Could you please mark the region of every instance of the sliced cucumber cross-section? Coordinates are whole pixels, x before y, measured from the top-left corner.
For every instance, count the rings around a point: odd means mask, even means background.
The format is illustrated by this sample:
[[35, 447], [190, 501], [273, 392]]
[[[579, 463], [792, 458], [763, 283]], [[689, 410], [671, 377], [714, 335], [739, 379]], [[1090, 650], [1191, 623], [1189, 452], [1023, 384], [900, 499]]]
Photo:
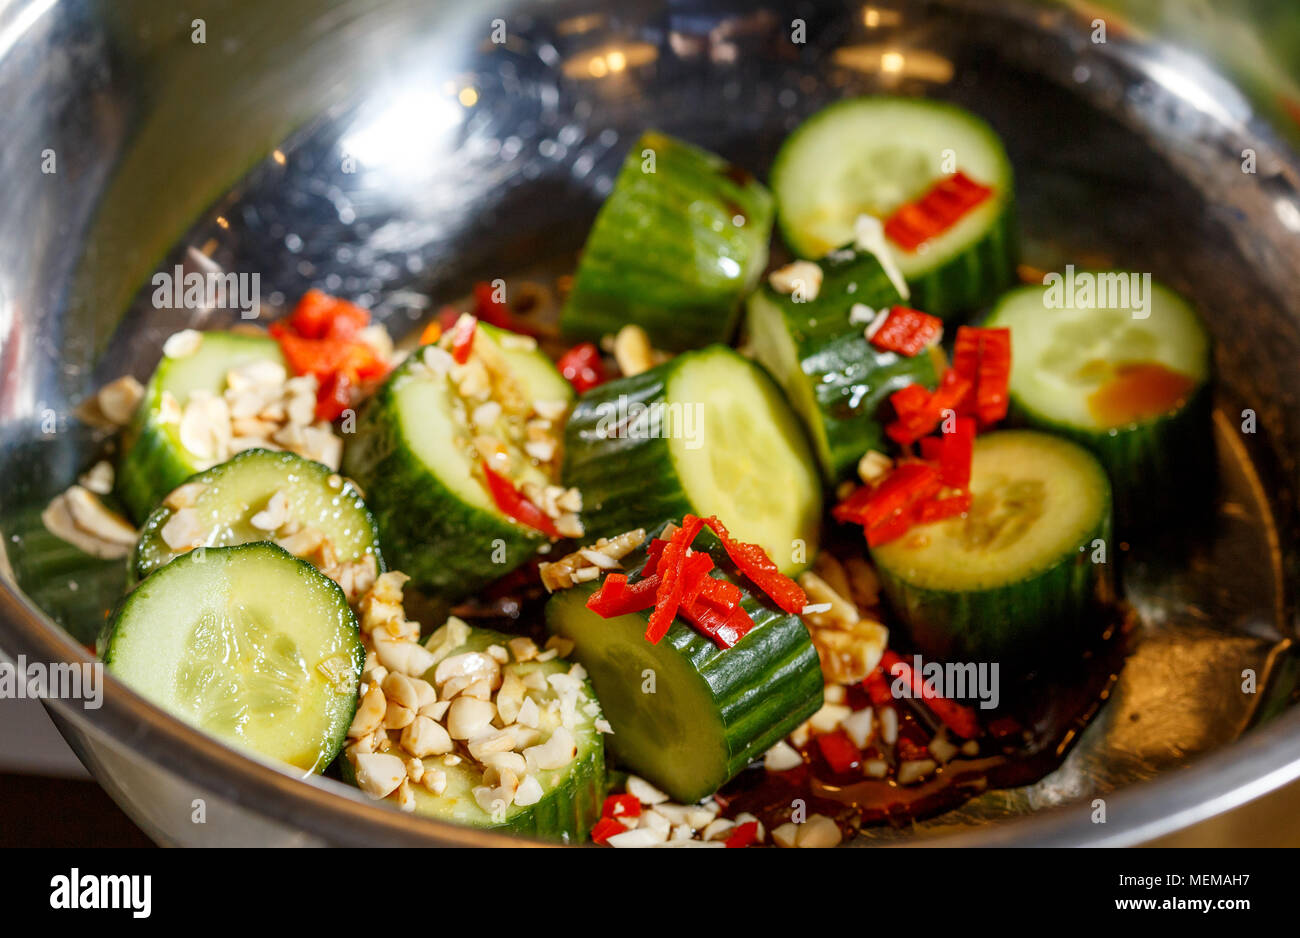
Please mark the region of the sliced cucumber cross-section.
[[786, 139], [773, 164], [771, 180], [777, 204], [778, 224], [786, 242], [800, 257], [817, 258], [854, 241], [856, 219], [865, 213], [883, 220], [903, 204], [920, 198], [935, 182], [957, 171], [993, 190], [991, 196], [959, 219], [953, 226], [910, 252], [897, 247], [891, 254], [911, 287], [910, 306], [944, 317], [988, 303], [1014, 281], [1016, 250], [1012, 169], [1001, 142], [985, 121], [954, 105], [922, 99], [879, 96], [848, 99], [826, 107], [807, 120]]
[[798, 571], [815, 555], [822, 504], [820, 476], [803, 427], [766, 370], [727, 347], [713, 346], [681, 355], [642, 374], [602, 384], [581, 398], [566, 428], [564, 482], [583, 491], [583, 523], [588, 537], [612, 536], [640, 527], [648, 528], [690, 514], [718, 516], [737, 539], [761, 545], [785, 573]]
[[1077, 281], [1133, 285], [1144, 294], [1141, 300], [1128, 288], [1130, 305], [1108, 305], [1104, 300], [1078, 305], [1050, 284], [1023, 287], [1010, 292], [996, 305], [987, 325], [1011, 328], [1013, 360], [1010, 386], [1011, 419], [1066, 435], [1092, 450], [1107, 469], [1114, 487], [1117, 519], [1124, 528], [1168, 518], [1203, 494], [1214, 464], [1210, 419], [1211, 349], [1209, 339], [1195, 311], [1178, 294], [1146, 277], [1124, 271], [1088, 271], [1071, 275]]
[[1099, 629], [1101, 602], [1113, 596], [1110, 486], [1102, 468], [1090, 453], [1068, 440], [1035, 431], [1007, 430], [980, 436], [975, 443], [970, 489], [973, 504], [967, 515], [917, 526], [900, 538], [871, 550], [886, 597], [920, 651], [936, 658], [1024, 663], [1033, 660], [1054, 646], [1065, 647], [1085, 636], [1090, 626]]
[[134, 520], [141, 523], [165, 495], [194, 473], [210, 465], [187, 448], [181, 441], [179, 423], [163, 419], [163, 403], [165, 394], [182, 407], [194, 392], [203, 391], [219, 396], [225, 387], [228, 373], [250, 363], [264, 361], [284, 367], [284, 361], [278, 343], [270, 337], [230, 332], [202, 332], [195, 351], [182, 357], [163, 357], [146, 386], [143, 399], [131, 424], [124, 433], [122, 443], [123, 458], [116, 474], [116, 490]]
[[[327, 542], [329, 554], [344, 564], [373, 556], [377, 572], [384, 570], [375, 523], [356, 486], [325, 466], [291, 453], [252, 449], [188, 479], [174, 500], [171, 494], [147, 519], [130, 563], [132, 576], [142, 578], [193, 546], [218, 547], [279, 538], [291, 544], [291, 537], [317, 533], [323, 538], [311, 553], [319, 555]], [[196, 531], [195, 544], [168, 544], [168, 537], [177, 540], [174, 531], [192, 520]], [[278, 511], [280, 515], [270, 520], [265, 515]], [[179, 512], [189, 512], [178, 520]]]
[[114, 615], [102, 644], [103, 660], [110, 671], [138, 693], [180, 718], [235, 746], [281, 761], [307, 773], [322, 771], [338, 753], [353, 715], [363, 655], [356, 619], [339, 587], [309, 564], [266, 542], [187, 553], [154, 572], [129, 594]]

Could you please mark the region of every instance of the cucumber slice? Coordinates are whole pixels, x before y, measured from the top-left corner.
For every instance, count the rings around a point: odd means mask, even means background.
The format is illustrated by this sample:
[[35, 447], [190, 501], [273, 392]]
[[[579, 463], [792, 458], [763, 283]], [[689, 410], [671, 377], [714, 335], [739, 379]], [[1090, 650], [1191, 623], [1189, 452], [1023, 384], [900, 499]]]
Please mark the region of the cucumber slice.
[[850, 309], [860, 303], [874, 310], [887, 308], [902, 301], [874, 254], [848, 250], [831, 253], [819, 263], [823, 271], [822, 287], [814, 300], [798, 302], [766, 285], [750, 296], [747, 305], [746, 334], [753, 355], [777, 380], [809, 431], [826, 481], [832, 484], [851, 476], [857, 461], [867, 450], [884, 448], [883, 426], [877, 415], [890, 394], [913, 382], [933, 388], [937, 380], [933, 358], [925, 353], [910, 358], [877, 349], [864, 339], [865, 324], [849, 322]]
[[[288, 452], [249, 449], [220, 465], [191, 476], [186, 482], [187, 506], [167, 504], [171, 496], [148, 517], [129, 564], [131, 575], [138, 580], [192, 548], [171, 548], [164, 537], [164, 530], [182, 509], [188, 508], [201, 530], [195, 542], [207, 547], [226, 546], [279, 538], [291, 544], [290, 537], [295, 531], [321, 532], [339, 563], [354, 563], [373, 555], [379, 573], [384, 569], [376, 525], [356, 486], [324, 465]], [[252, 521], [279, 492], [287, 500], [283, 526], [276, 531], [257, 526]], [[312, 555], [323, 562], [325, 552], [313, 547]]]
[[153, 573], [126, 597], [112, 618], [103, 643], [103, 661], [110, 671], [134, 690], [177, 717], [233, 745], [311, 773], [323, 770], [339, 751], [356, 707], [357, 688], [364, 655], [356, 620], [339, 586], [305, 562], [270, 543], [255, 543], [183, 555]]
[[949, 229], [912, 252], [897, 248], [892, 253], [911, 290], [910, 305], [941, 317], [985, 305], [1014, 282], [1017, 251], [1014, 222], [1012, 169], [1000, 140], [984, 121], [955, 105], [929, 100], [880, 96], [849, 99], [828, 106], [804, 122], [783, 144], [773, 164], [771, 178], [782, 236], [794, 253], [813, 259], [854, 240], [856, 218], [866, 213], [883, 219], [904, 203], [918, 198], [954, 167], [944, 168], [950, 150], [956, 169], [995, 191]]
[[[1193, 308], [1175, 292], [1152, 281], [1146, 318], [1135, 318], [1132, 307], [1060, 307], [1049, 286], [1028, 286], [1010, 292], [997, 304], [987, 324], [1012, 329], [1013, 364], [1010, 385], [1011, 419], [1070, 437], [1093, 451], [1105, 466], [1113, 484], [1117, 519], [1123, 529], [1171, 518], [1203, 495], [1211, 473], [1213, 447], [1210, 414], [1211, 346], [1206, 332]], [[1130, 276], [1124, 271], [1086, 272], [1099, 285], [1102, 278]]]
[[[426, 364], [426, 350], [439, 351], [427, 346], [409, 355], [360, 411], [356, 431], [346, 440], [342, 470], [360, 485], [377, 522], [386, 559], [411, 577], [414, 583], [450, 600], [463, 597], [522, 565], [548, 540], [541, 531], [518, 523], [501, 512], [486, 487], [472, 438], [481, 431], [468, 428], [472, 416], [456, 392], [449, 372]], [[481, 326], [474, 342], [500, 352], [524, 399], [567, 405], [573, 391], [541, 351], [502, 344], [502, 334]], [[527, 455], [520, 446], [524, 417], [503, 412], [492, 431], [505, 447], [513, 483], [551, 484], [551, 470]]]
[[628, 322], [641, 325], [657, 348], [680, 350], [731, 340], [736, 325], [740, 301], [754, 286], [766, 264], [773, 212], [770, 194], [752, 176], [712, 154], [657, 132], [646, 132], [628, 154], [613, 190], [596, 217], [560, 320], [566, 335], [594, 340], [617, 331]]
[[609, 537], [640, 527], [648, 528], [690, 514], [718, 516], [739, 540], [760, 544], [787, 575], [801, 569], [816, 553], [822, 504], [820, 477], [802, 427], [766, 370], [726, 347], [714, 346], [682, 355], [641, 374], [603, 384], [581, 397], [566, 428], [564, 482], [583, 491], [583, 524], [588, 538]]
[[148, 383], [139, 409], [122, 438], [123, 459], [117, 469], [115, 491], [134, 521], [141, 524], [163, 497], [190, 476], [210, 465], [190, 452], [180, 441], [178, 423], [164, 423], [160, 418], [164, 392], [183, 407], [193, 392], [203, 390], [219, 396], [225, 388], [227, 372], [255, 361], [268, 361], [285, 366], [278, 343], [270, 337], [230, 332], [203, 332], [198, 350], [184, 357], [162, 359]]
[[1112, 563], [1093, 562], [1100, 541], [1110, 562], [1111, 489], [1102, 467], [1088, 451], [1065, 439], [1029, 430], [1007, 430], [980, 436], [975, 443], [971, 482], [972, 506], [968, 515], [915, 527], [899, 539], [871, 550], [886, 598], [922, 655], [966, 661], [1025, 662], [1083, 636], [1090, 624], [1097, 627], [1100, 602], [1113, 596]]
[[[743, 588], [742, 605], [756, 624], [733, 648], [723, 649], [679, 618], [657, 645], [645, 640], [649, 611], [604, 620], [584, 605], [599, 584], [587, 583], [555, 593], [545, 609], [547, 630], [575, 641], [574, 657], [586, 667], [614, 733], [607, 743], [618, 763], [643, 776], [678, 801], [689, 804], [709, 795], [819, 709], [823, 701], [823, 678], [817, 653], [802, 619], [770, 607]], [[738, 583], [734, 567], [714, 538], [706, 531], [696, 540], [696, 549], [709, 549], [723, 577]], [[627, 569], [636, 569], [643, 558], [635, 552], [627, 559]]]
[[475, 341], [489, 341], [498, 349], [529, 398], [535, 401], [560, 402], [571, 403], [575, 395], [573, 387], [561, 374], [549, 357], [538, 350], [536, 341], [527, 336], [516, 334], [480, 321], [477, 326], [478, 332]]
[[[590, 682], [583, 679], [584, 702], [579, 704], [569, 727], [578, 751], [572, 762], [562, 768], [533, 772], [544, 793], [536, 804], [524, 806], [513, 803], [494, 814], [481, 808], [473, 790], [484, 785], [483, 769], [462, 746], [457, 751], [461, 759], [449, 767], [442, 755], [423, 758], [425, 770], [445, 772], [446, 789], [438, 796], [420, 784], [411, 786], [415, 804], [415, 813], [463, 825], [493, 829], [567, 843], [581, 843], [600, 816], [606, 789], [603, 734], [595, 727], [600, 714], [598, 706], [588, 713], [584, 710], [596, 701]], [[544, 744], [561, 722], [557, 714], [547, 708], [560, 698], [555, 688], [548, 684], [544, 689], [530, 687], [525, 694], [537, 704], [540, 714], [538, 744]], [[513, 660], [502, 668], [503, 676], [513, 673], [523, 681], [536, 671], [547, 677], [568, 673], [572, 663], [556, 658], [546, 662]], [[447, 653], [447, 657], [469, 652], [482, 652], [492, 644], [504, 646], [512, 636], [476, 627], [464, 644]], [[339, 760], [344, 779], [355, 785], [355, 770], [347, 757]], [[436, 667], [424, 676], [432, 683]]]

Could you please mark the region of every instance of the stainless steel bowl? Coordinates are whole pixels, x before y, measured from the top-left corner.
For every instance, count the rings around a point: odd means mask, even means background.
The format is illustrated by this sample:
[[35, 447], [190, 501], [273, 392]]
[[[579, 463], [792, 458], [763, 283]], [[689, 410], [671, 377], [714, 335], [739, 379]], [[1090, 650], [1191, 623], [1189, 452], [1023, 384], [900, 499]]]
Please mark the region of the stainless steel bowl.
[[[1219, 458], [1226, 494], [1217, 514], [1162, 542], [1136, 546], [1125, 562], [1131, 596], [1144, 617], [1142, 644], [1107, 706], [1058, 772], [1028, 790], [989, 796], [906, 834], [940, 844], [1119, 844], [1236, 839], [1234, 819], [1268, 817], [1274, 839], [1296, 841], [1300, 735], [1292, 655], [1300, 414], [1295, 377], [1300, 335], [1300, 162], [1231, 85], [1189, 53], [1131, 36], [1114, 20], [1102, 44], [1091, 21], [1052, 6], [972, 0], [837, 6], [721, 2], [497, 4], [501, 12], [412, 0], [194, 2], [184, 11], [146, 0], [14, 0], [0, 10], [0, 225], [0, 528], [7, 557], [0, 597], [0, 647], [31, 662], [87, 661], [86, 651], [49, 617], [77, 624], [100, 615], [115, 572], [100, 564], [32, 574], [38, 510], [87, 466], [104, 441], [73, 412], [91, 390], [125, 371], [145, 376], [184, 314], [153, 308], [140, 287], [157, 267], [209, 262], [258, 275], [271, 307], [315, 284], [371, 303], [397, 331], [474, 278], [566, 268], [632, 136], [647, 125], [682, 135], [762, 172], [785, 132], [824, 102], [876, 89], [951, 98], [985, 115], [1005, 137], [1016, 167], [1027, 258], [1038, 265], [1115, 263], [1151, 272], [1196, 298], [1217, 339]], [[399, 815], [330, 780], [300, 781], [234, 752], [174, 720], [110, 680], [101, 709], [49, 700], [49, 713], [95, 777], [151, 837], [173, 844], [495, 844], [506, 838]], [[1257, 672], [1261, 692], [1243, 696], [1239, 671]], [[1243, 409], [1257, 414], [1257, 433], [1240, 432]]]

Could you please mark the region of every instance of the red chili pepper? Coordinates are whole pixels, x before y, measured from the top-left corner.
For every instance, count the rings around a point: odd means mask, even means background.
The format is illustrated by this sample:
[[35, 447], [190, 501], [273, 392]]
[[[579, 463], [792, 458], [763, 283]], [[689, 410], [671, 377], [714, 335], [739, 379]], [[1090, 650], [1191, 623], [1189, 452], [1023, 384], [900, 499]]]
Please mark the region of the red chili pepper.
[[982, 426], [987, 427], [1005, 418], [1009, 403], [1008, 387], [1011, 369], [1011, 338], [1009, 329], [981, 329], [980, 357], [975, 394], [976, 414]]
[[953, 432], [944, 434], [940, 439], [939, 468], [941, 482], [951, 487], [964, 489], [969, 485], [973, 458], [973, 446], [976, 429], [975, 420], [969, 417], [957, 417]]
[[726, 848], [745, 848], [756, 842], [758, 833], [758, 822], [751, 821], [737, 825], [724, 842]]
[[871, 336], [870, 342], [878, 348], [911, 357], [916, 355], [928, 346], [938, 342], [942, 335], [942, 320], [920, 311], [901, 306], [893, 306], [888, 313], [884, 321]]
[[958, 329], [954, 347], [953, 370], [973, 384], [973, 394], [962, 402], [961, 411], [978, 417], [981, 428], [985, 428], [1005, 418], [1009, 402], [1008, 386], [1011, 368], [1011, 338], [1009, 329], [982, 328], [963, 326]]
[[604, 802], [601, 813], [603, 818], [616, 818], [620, 817], [635, 818], [640, 816], [642, 812], [641, 802], [633, 795], [629, 794], [615, 794], [607, 796]]
[[697, 601], [694, 605], [679, 607], [679, 614], [698, 630], [711, 639], [720, 647], [725, 649], [735, 646], [753, 626], [753, 622], [743, 608], [735, 607], [728, 609], [721, 609], [708, 602]]
[[651, 614], [646, 633], [647, 640], [656, 645], [667, 632], [680, 607], [685, 588], [682, 566], [687, 546], [692, 542], [704, 524], [700, 518], [688, 514], [683, 520], [682, 527], [673, 533], [660, 558], [661, 584], [655, 609]]
[[440, 339], [443, 333], [442, 326], [437, 320], [428, 322], [422, 331], [419, 338], [419, 344], [422, 345], [434, 344]]
[[894, 698], [882, 666], [878, 665], [862, 682], [862, 686], [870, 698], [873, 705], [879, 707], [891, 704]]
[[866, 527], [873, 527], [886, 521], [912, 503], [937, 493], [941, 486], [937, 469], [923, 462], [906, 462], [901, 464], [873, 489], [872, 497], [861, 514]]
[[607, 575], [600, 588], [589, 597], [585, 606], [605, 619], [641, 611], [653, 607], [656, 602], [656, 595], [661, 579], [656, 575], [629, 584], [626, 574], [612, 573]]
[[607, 381], [608, 377], [598, 348], [594, 343], [587, 342], [572, 346], [557, 362], [557, 367], [563, 376], [575, 389], [580, 394]]
[[696, 601], [705, 587], [705, 581], [714, 579], [708, 575], [714, 566], [712, 558], [707, 552], [697, 551], [684, 558], [682, 563], [683, 589], [682, 605], [691, 607]]
[[887, 650], [882, 657], [881, 666], [885, 673], [904, 678], [910, 685], [914, 696], [923, 700], [927, 706], [946, 726], [963, 739], [972, 739], [979, 735], [980, 731], [974, 710], [932, 692], [926, 685], [925, 679], [893, 651]]
[[900, 206], [883, 224], [887, 236], [906, 251], [913, 252], [923, 243], [949, 229], [974, 208], [991, 196], [993, 190], [974, 181], [960, 171], [937, 182], [918, 200]]
[[834, 732], [818, 735], [816, 739], [819, 749], [833, 771], [843, 774], [860, 765], [861, 753], [848, 737], [844, 731], [838, 730]]
[[869, 547], [877, 547], [902, 537], [917, 522], [913, 508], [910, 506], [900, 510], [890, 517], [865, 529], [865, 535]]
[[452, 356], [454, 361], [459, 364], [464, 364], [468, 362], [477, 330], [477, 319], [471, 315], [465, 314], [459, 318], [454, 328], [452, 339]]
[[647, 549], [647, 557], [646, 562], [641, 571], [643, 576], [649, 576], [657, 572], [660, 558], [664, 548], [668, 542], [665, 538], [654, 538]]
[[807, 603], [806, 592], [793, 580], [780, 573], [777, 567], [765, 550], [759, 545], [735, 540], [721, 521], [713, 515], [704, 521], [721, 540], [729, 557], [741, 572], [785, 612], [795, 615], [800, 614]]
[[554, 521], [520, 492], [509, 479], [493, 471], [485, 460], [481, 464], [489, 491], [497, 507], [509, 517], [527, 526], [537, 529], [551, 538], [558, 539], [562, 536], [555, 526]]
[[289, 325], [296, 334], [307, 339], [331, 339], [349, 341], [371, 321], [367, 311], [349, 302], [329, 295], [317, 289], [311, 289], [306, 292], [288, 318]]
[[607, 817], [599, 820], [594, 826], [591, 833], [592, 841], [599, 845], [605, 845], [610, 837], [626, 832], [629, 828], [620, 821]]
[[316, 418], [322, 420], [334, 420], [350, 407], [360, 385], [386, 375], [388, 366], [369, 345], [356, 337], [369, 322], [369, 313], [360, 307], [317, 290], [309, 290], [289, 316], [271, 325], [270, 332], [279, 344], [289, 367], [297, 375], [313, 374], [318, 383]]

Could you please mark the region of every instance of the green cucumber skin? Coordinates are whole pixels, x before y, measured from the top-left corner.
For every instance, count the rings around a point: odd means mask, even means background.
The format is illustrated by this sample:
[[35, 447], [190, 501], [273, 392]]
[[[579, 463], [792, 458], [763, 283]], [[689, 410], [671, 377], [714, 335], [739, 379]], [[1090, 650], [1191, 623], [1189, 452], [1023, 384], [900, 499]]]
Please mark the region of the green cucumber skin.
[[[114, 494], [122, 501], [132, 521], [141, 525], [165, 496], [199, 469], [168, 431], [157, 423], [156, 418], [161, 399], [161, 385], [171, 367], [183, 367], [185, 360], [163, 358], [148, 382], [139, 408], [121, 438], [122, 457], [117, 467]], [[278, 345], [272, 338], [236, 333], [204, 332], [203, 343], [217, 342], [231, 346], [231, 367], [257, 359], [268, 359], [284, 364]]]
[[981, 239], [943, 264], [921, 276], [908, 279], [910, 294], [908, 305], [942, 318], [947, 324], [959, 320], [962, 314], [991, 305], [999, 296], [1018, 282], [1019, 239], [1013, 200], [1009, 198], [1000, 215]]
[[[942, 660], [1003, 662], [1013, 666], [1030, 663], [1061, 647], [1080, 644], [1104, 622], [1106, 606], [1116, 595], [1112, 533], [1110, 500], [1098, 524], [1080, 541], [1080, 551], [1065, 555], [1054, 565], [1021, 581], [984, 590], [962, 591], [920, 588], [902, 579], [883, 563], [874, 562], [886, 601], [902, 622], [920, 654]], [[1092, 544], [1100, 538], [1106, 546], [1107, 563], [1092, 562]]]
[[[742, 586], [742, 606], [754, 620], [754, 627], [734, 648], [724, 649], [680, 619], [675, 620], [660, 643], [674, 650], [701, 676], [709, 688], [724, 726], [728, 756], [723, 778], [700, 778], [695, 788], [666, 791], [679, 802], [692, 803], [711, 794], [822, 707], [824, 682], [817, 652], [801, 619], [769, 606]], [[600, 584], [588, 583], [557, 593], [546, 606], [547, 628], [553, 633], [564, 634], [565, 604], [583, 605]], [[737, 583], [733, 567], [714, 537], [704, 531], [696, 542], [696, 549], [709, 549], [725, 578]], [[628, 630], [628, 642], [643, 642], [650, 611], [635, 614], [636, 627]], [[605, 710], [615, 731], [606, 742], [616, 763], [620, 758], [617, 715]], [[656, 785], [664, 784], [653, 765], [627, 765]], [[645, 558], [640, 550], [627, 558], [625, 569], [639, 569]], [[583, 650], [579, 642], [571, 656], [582, 662]], [[598, 699], [602, 689], [593, 681]]]
[[620, 397], [625, 397], [629, 408], [664, 400], [667, 382], [679, 360], [675, 359], [640, 374], [605, 383], [581, 395], [565, 427], [563, 477], [564, 485], [577, 487], [583, 494], [582, 522], [587, 540], [612, 536], [640, 527], [651, 527], [695, 511], [677, 476], [667, 438], [636, 439], [630, 436], [602, 437], [598, 431], [607, 407], [616, 408]]
[[[160, 505], [153, 510], [140, 530], [140, 536], [128, 562], [128, 587], [141, 580], [172, 557], [159, 557], [171, 553], [161, 541], [161, 530], [173, 514], [170, 508]], [[277, 452], [261, 449], [250, 449], [237, 454], [226, 462], [191, 475], [182, 484], [190, 482], [209, 483], [242, 463], [266, 460], [282, 462], [298, 471], [314, 473], [323, 486], [334, 471], [327, 466], [286, 452]], [[371, 547], [381, 573], [386, 570], [375, 520], [355, 486], [345, 480], [343, 488], [338, 492], [337, 498], [347, 500], [351, 509], [359, 512], [372, 532]]]
[[857, 463], [868, 450], [885, 450], [887, 442], [879, 415], [890, 394], [914, 383], [933, 389], [938, 383], [932, 357], [924, 352], [910, 358], [876, 349], [856, 334], [827, 343], [804, 359], [802, 368], [813, 386], [827, 440], [829, 459], [825, 469], [830, 482], [836, 483], [855, 476]]
[[[630, 323], [642, 325], [657, 348], [682, 350], [730, 340], [737, 324], [741, 299], [753, 288], [765, 266], [774, 212], [771, 194], [756, 180], [740, 173], [719, 157], [651, 130], [642, 136], [627, 155], [612, 192], [600, 210], [587, 241], [561, 320], [561, 331], [574, 338], [596, 340]], [[644, 149], [655, 153], [655, 173], [642, 172]], [[736, 215], [745, 218], [743, 226], [734, 225]]]
[[1176, 412], [1111, 432], [1086, 430], [1038, 415], [1020, 396], [1012, 393], [1007, 424], [1037, 428], [1072, 440], [1090, 450], [1103, 465], [1111, 481], [1116, 525], [1121, 534], [1144, 530], [1193, 511], [1211, 497], [1215, 477], [1211, 383], [1207, 378]]
[[465, 504], [414, 456], [404, 441], [392, 382], [406, 374], [409, 363], [399, 367], [359, 412], [356, 431], [346, 441], [342, 466], [344, 474], [358, 482], [378, 526], [383, 554], [392, 567], [408, 574], [414, 584], [447, 599], [457, 599], [468, 595], [526, 563], [546, 540], [544, 535], [513, 522], [503, 515]]
[[163, 430], [154, 424], [151, 418], [142, 418], [138, 415], [136, 421], [124, 434], [122, 443], [125, 454], [118, 468], [114, 491], [126, 507], [131, 519], [139, 522], [146, 518], [167, 494], [195, 472], [197, 467], [178, 452], [177, 447]]
[[[875, 256], [864, 253], [848, 258], [835, 251], [820, 262], [824, 279], [816, 299], [800, 303], [765, 286], [749, 298], [749, 334], [753, 335], [761, 305], [778, 309], [800, 365], [802, 379], [789, 376], [788, 381], [803, 380], [817, 405], [819, 427], [808, 426], [827, 483], [834, 484], [852, 476], [858, 460], [868, 449], [884, 449], [885, 437], [878, 413], [890, 394], [914, 382], [933, 389], [938, 379], [932, 357], [924, 353], [910, 358], [874, 348], [864, 337], [865, 326], [849, 322], [851, 306], [861, 303], [879, 311], [904, 302]], [[776, 376], [780, 363], [765, 360], [760, 350], [757, 359]], [[799, 396], [788, 384], [783, 388], [792, 402]], [[796, 407], [807, 424], [809, 417]], [[849, 283], [857, 286], [850, 294]]]

